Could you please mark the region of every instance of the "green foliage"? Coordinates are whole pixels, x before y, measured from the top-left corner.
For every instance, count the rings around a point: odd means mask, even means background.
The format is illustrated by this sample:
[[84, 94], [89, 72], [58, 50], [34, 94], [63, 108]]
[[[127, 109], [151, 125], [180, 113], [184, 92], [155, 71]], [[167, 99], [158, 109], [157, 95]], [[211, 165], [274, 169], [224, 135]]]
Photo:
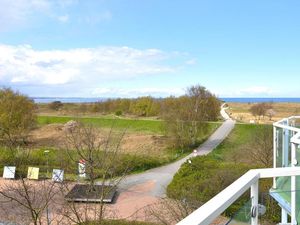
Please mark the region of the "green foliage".
[[[49, 107], [56, 110], [61, 109], [65, 113], [84, 113], [88, 111], [93, 113], [112, 114], [122, 111], [122, 115], [128, 115], [143, 117], [159, 117], [164, 116], [172, 111], [176, 115], [178, 111], [181, 111], [180, 115], [191, 116], [197, 115], [197, 118], [193, 118], [192, 120], [202, 120], [211, 121], [216, 120], [219, 116], [220, 101], [204, 87], [197, 85], [188, 88], [186, 94], [177, 98], [178, 97], [160, 98], [154, 98], [150, 96], [146, 96], [137, 98], [124, 98], [110, 99], [93, 103], [85, 104], [72, 104], [70, 103], [64, 104], [62, 109], [59, 104], [50, 103]], [[177, 104], [173, 109], [174, 105], [170, 104], [170, 99]], [[45, 106], [39, 105], [41, 109]], [[197, 111], [197, 114], [193, 113]]]
[[162, 106], [162, 115], [165, 121], [165, 126], [166, 132], [169, 136], [173, 138], [173, 144], [176, 146], [184, 147], [192, 145], [196, 145], [199, 139], [201, 139], [203, 135], [205, 135], [207, 127], [205, 121], [216, 121], [219, 115], [220, 105], [219, 100], [204, 87], [197, 85], [198, 86], [193, 86], [187, 89], [186, 95], [177, 98], [173, 97], [168, 98], [164, 99]]
[[155, 100], [151, 97], [141, 97], [131, 102], [130, 109], [129, 109], [132, 114], [139, 116], [156, 116], [159, 114], [160, 104]]
[[123, 114], [121, 110], [119, 110], [115, 112], [116, 117], [117, 116], [121, 116]]
[[35, 109], [35, 105], [32, 100], [25, 96], [21, 94], [10, 89], [0, 89], [0, 139], [7, 145], [11, 146], [15, 146], [26, 140], [28, 133], [35, 125], [36, 121]]
[[[206, 156], [200, 156], [192, 159], [191, 163], [185, 163], [174, 177], [173, 180], [167, 189], [168, 196], [178, 199], [197, 200], [199, 207], [206, 202], [245, 173], [247, 170], [255, 168], [261, 168], [261, 166], [249, 156], [250, 152], [245, 152], [244, 150], [246, 146], [255, 145], [257, 141], [254, 137], [263, 129], [270, 129], [272, 126], [265, 125], [237, 124], [231, 133], [216, 149]], [[249, 193], [246, 193], [225, 212], [225, 216], [232, 216], [243, 204], [249, 200]], [[265, 180], [260, 182], [260, 192], [267, 192], [271, 186], [271, 180]], [[268, 218], [274, 220], [277, 211], [270, 214]], [[271, 204], [266, 198], [264, 202]], [[244, 154], [240, 154], [241, 151]]]
[[160, 113], [160, 108], [161, 100], [157, 100], [149, 96], [147, 97], [140, 97], [136, 99], [120, 99], [122, 98], [114, 99], [109, 99], [105, 101], [101, 102], [94, 103], [91, 108], [92, 113], [93, 112], [97, 112], [104, 113], [104, 114], [111, 113], [119, 111], [121, 111], [125, 114], [130, 114], [138, 116], [158, 116]]
[[[179, 199], [185, 199], [188, 201], [198, 202], [199, 206], [206, 202], [229, 185], [247, 171], [250, 167], [245, 165], [226, 162], [222, 162], [213, 158], [212, 156], [204, 156], [200, 157], [192, 158], [192, 163], [187, 162], [183, 165], [179, 171], [174, 177], [172, 183], [168, 186], [167, 191], [169, 197]], [[232, 207], [227, 211], [227, 215], [231, 215], [241, 206], [244, 201], [243, 201]]]
[[[71, 174], [76, 175], [78, 166], [75, 161], [80, 159], [76, 153], [76, 151], [73, 152], [60, 149], [48, 149], [44, 148], [31, 150], [25, 149], [20, 149], [19, 156], [15, 154], [11, 154], [11, 150], [3, 147], [0, 151], [0, 174], [4, 166], [11, 165], [16, 165], [19, 161], [21, 164], [17, 166], [17, 173], [26, 177], [27, 170], [28, 166], [40, 167], [40, 172], [46, 174], [47, 168], [50, 171], [55, 168], [63, 168], [66, 174]], [[166, 164], [174, 160], [176, 158], [168, 157], [146, 156], [140, 155], [134, 155], [130, 154], [120, 153], [120, 158], [115, 166], [114, 170], [115, 176], [121, 175], [126, 171], [130, 173], [139, 172]], [[97, 169], [98, 179], [101, 175], [101, 171]], [[49, 153], [45, 154], [45, 150], [49, 150]], [[70, 161], [70, 157], [75, 160]], [[15, 149], [15, 153], [18, 151]], [[26, 158], [24, 161], [24, 156]], [[49, 166], [47, 167], [47, 162]], [[101, 155], [98, 157], [101, 158]]]

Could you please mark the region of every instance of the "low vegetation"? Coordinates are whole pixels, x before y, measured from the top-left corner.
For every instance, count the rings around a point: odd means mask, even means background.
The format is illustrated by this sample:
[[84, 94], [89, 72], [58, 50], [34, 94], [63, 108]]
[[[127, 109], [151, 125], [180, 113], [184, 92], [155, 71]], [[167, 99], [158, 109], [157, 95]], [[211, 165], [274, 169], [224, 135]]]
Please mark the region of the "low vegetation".
[[214, 120], [218, 117], [220, 102], [215, 96], [204, 87], [199, 85], [188, 87], [185, 95], [179, 97], [155, 98], [148, 96], [140, 97], [132, 99], [127, 98], [109, 99], [93, 103], [63, 103], [59, 101], [55, 101], [49, 104], [38, 104], [38, 114], [65, 115], [114, 115], [119, 116], [142, 117], [146, 117], [163, 118], [170, 113], [170, 108], [172, 111], [174, 105], [180, 106], [180, 108], [176, 108], [176, 112], [185, 111], [186, 115], [192, 112], [188, 110], [192, 107], [195, 109], [201, 109], [201, 115], [208, 120]]
[[[191, 163], [187, 162], [180, 169], [167, 189], [168, 196], [177, 199], [189, 201], [197, 201], [197, 207], [202, 205], [221, 191], [250, 169], [270, 166], [271, 162], [263, 160], [266, 158], [272, 159], [272, 133], [272, 127], [268, 125], [256, 125], [238, 124], [228, 138], [212, 152], [206, 156], [200, 156], [192, 159]], [[232, 216], [245, 202], [249, 200], [249, 192], [243, 197], [229, 208], [225, 213], [226, 216]], [[260, 182], [260, 193], [266, 193], [271, 186], [271, 180], [264, 180]], [[275, 222], [278, 218], [276, 212], [270, 213], [269, 211], [268, 218]], [[262, 201], [268, 204], [273, 204], [271, 208], [275, 209], [277, 206], [267, 198]], [[257, 152], [263, 153], [260, 160], [257, 159]], [[265, 142], [260, 141], [264, 138], [268, 140]]]
[[[218, 120], [220, 103], [216, 97], [203, 87], [198, 85], [188, 88], [185, 95], [177, 98], [171, 97], [164, 99], [154, 99], [150, 97], [144, 97], [136, 99], [122, 99], [92, 104], [80, 104], [77, 112], [89, 112], [98, 113], [97, 117], [83, 113], [79, 116], [75, 111], [68, 115], [58, 116], [66, 108], [63, 103], [57, 101], [47, 105], [47, 110], [55, 112], [56, 116], [43, 114], [37, 117], [36, 105], [27, 97], [9, 89], [1, 89], [0, 96], [1, 107], [0, 112], [0, 141], [0, 171], [6, 165], [12, 165], [17, 167], [16, 175], [18, 182], [8, 182], [0, 191], [0, 198], [9, 205], [14, 204], [16, 209], [24, 212], [27, 216], [20, 218], [24, 223], [43, 224], [42, 220], [48, 218], [48, 210], [57, 202], [53, 200], [59, 194], [61, 199], [70, 191], [69, 186], [74, 182], [63, 182], [59, 186], [47, 179], [38, 182], [46, 186], [32, 185], [32, 181], [26, 179], [28, 166], [40, 168], [40, 178], [50, 178], [52, 169], [63, 169], [65, 173], [65, 180], [75, 180], [80, 179], [77, 173], [79, 161], [84, 161], [86, 177], [81, 180], [87, 184], [88, 192], [96, 191], [95, 184], [107, 184], [110, 180], [115, 186], [128, 173], [138, 172], [171, 162], [191, 152], [194, 147], [200, 145], [220, 124], [212, 122]], [[94, 207], [62, 201], [59, 207], [55, 207], [56, 213], [63, 220], [71, 221], [76, 224], [81, 224], [91, 220], [93, 224], [122, 224], [121, 221], [106, 221], [103, 197], [106, 189], [102, 188], [101, 202]], [[142, 143], [147, 151], [129, 150], [135, 145], [131, 145], [129, 140], [134, 138], [136, 143], [149, 139], [149, 143]], [[146, 146], [153, 144], [155, 148], [149, 148]], [[155, 118], [144, 118], [154, 116]], [[126, 113], [126, 118], [122, 117]], [[158, 116], [162, 120], [157, 120]], [[128, 114], [131, 118], [127, 118]], [[55, 190], [59, 188], [59, 192]]]
[[[218, 119], [219, 102], [212, 94], [203, 87], [199, 86], [190, 87], [186, 95], [178, 98], [172, 97], [158, 100], [148, 97], [136, 99], [118, 99], [94, 104], [111, 110], [102, 112], [110, 113], [117, 109], [125, 110], [126, 102], [132, 104], [131, 109], [142, 118], [118, 117], [100, 114], [96, 117], [92, 116], [66, 116], [36, 115], [34, 110], [35, 106], [33, 102], [25, 96], [9, 89], [3, 89], [2, 93], [1, 101], [8, 104], [10, 99], [15, 101], [24, 106], [23, 111], [18, 111], [17, 104], [10, 104], [17, 109], [13, 110], [1, 111], [1, 118], [11, 117], [14, 120], [6, 122], [9, 124], [17, 123], [10, 127], [18, 131], [22, 129], [22, 137], [26, 137], [26, 144], [21, 147], [27, 150], [30, 154], [28, 162], [19, 168], [17, 172], [20, 174], [26, 174], [26, 166], [35, 166], [40, 168], [41, 174], [45, 176], [47, 169], [58, 168], [64, 168], [66, 173], [67, 179], [76, 179], [77, 163], [68, 163], [68, 157], [63, 150], [64, 146], [61, 146], [61, 140], [66, 137], [63, 131], [64, 125], [71, 120], [75, 120], [86, 125], [91, 125], [97, 129], [100, 135], [104, 136], [108, 133], [110, 129], [119, 130], [126, 130], [127, 135], [121, 145], [124, 151], [120, 154], [122, 160], [118, 164], [117, 171], [122, 171], [129, 162], [131, 166], [130, 172], [138, 172], [165, 164], [173, 161], [181, 157], [190, 152], [196, 146], [202, 143], [220, 124], [206, 121]], [[13, 165], [12, 159], [16, 156], [9, 153], [9, 146], [3, 143], [0, 153], [0, 173], [4, 165]], [[164, 120], [150, 119], [145, 117], [150, 116], [149, 110], [157, 100], [162, 107], [159, 113]], [[60, 102], [56, 101], [48, 105], [48, 110], [52, 110], [58, 112], [62, 111], [66, 105]], [[50, 150], [49, 154], [45, 155], [44, 150]], [[84, 107], [77, 106], [85, 112]], [[215, 107], [208, 107], [208, 104], [213, 105]], [[22, 119], [29, 123], [20, 122]], [[0, 138], [4, 139], [4, 132]], [[19, 112], [15, 115], [14, 116], [14, 112]], [[30, 109], [28, 112], [24, 109]], [[130, 110], [125, 112], [130, 113]], [[144, 110], [145, 113], [140, 113]]]

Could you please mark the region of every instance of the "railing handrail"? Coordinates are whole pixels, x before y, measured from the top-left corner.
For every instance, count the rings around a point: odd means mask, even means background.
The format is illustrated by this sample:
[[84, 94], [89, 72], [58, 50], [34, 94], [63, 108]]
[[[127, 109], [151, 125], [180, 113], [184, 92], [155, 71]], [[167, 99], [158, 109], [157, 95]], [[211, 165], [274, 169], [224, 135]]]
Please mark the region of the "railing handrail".
[[300, 132], [299, 132], [291, 138], [291, 142], [293, 143], [300, 144]]
[[[300, 119], [300, 116], [292, 116], [288, 118], [285, 118], [277, 122], [273, 123], [273, 126], [276, 127], [288, 130], [295, 132], [294, 136], [291, 138], [291, 142], [293, 143], [300, 144], [300, 128], [299, 128], [292, 126], [288, 125], [289, 120], [296, 119]], [[286, 123], [288, 124], [283, 124]]]
[[191, 214], [177, 224], [178, 225], [208, 225], [222, 213], [234, 202], [246, 191], [255, 183], [261, 178], [283, 177], [290, 176], [300, 176], [300, 167], [288, 167], [286, 168], [274, 168], [258, 169], [254, 169], [250, 170], [218, 194], [202, 206], [196, 210]]

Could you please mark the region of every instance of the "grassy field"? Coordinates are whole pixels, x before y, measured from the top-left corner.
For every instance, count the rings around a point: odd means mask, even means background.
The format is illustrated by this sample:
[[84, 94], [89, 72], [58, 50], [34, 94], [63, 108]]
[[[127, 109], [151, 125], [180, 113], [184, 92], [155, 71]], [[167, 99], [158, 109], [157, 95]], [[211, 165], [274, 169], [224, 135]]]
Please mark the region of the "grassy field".
[[[117, 119], [97, 117], [77, 117], [76, 119], [84, 123], [91, 124], [99, 128], [106, 128], [108, 129], [112, 127], [116, 130], [121, 129], [127, 129], [125, 137], [122, 141], [122, 145], [124, 148], [125, 153], [133, 153], [141, 155], [153, 157], [154, 155], [160, 158], [167, 158], [167, 161], [176, 159], [182, 155], [188, 153], [191, 149], [188, 147], [184, 149], [175, 149], [168, 143], [169, 141], [164, 132], [164, 122], [160, 120], [145, 120]], [[52, 124], [63, 124], [75, 118], [63, 116], [39, 116], [38, 119], [39, 125], [42, 127], [50, 126]], [[197, 144], [200, 144], [206, 140], [221, 124], [220, 122], [208, 122], [207, 125], [206, 133], [199, 139]], [[47, 142], [58, 142], [57, 135], [52, 135], [52, 140]], [[59, 137], [63, 135], [63, 132], [58, 132], [56, 127], [55, 130], [48, 133], [59, 133]], [[48, 129], [38, 129], [36, 133], [42, 132], [46, 133]], [[46, 138], [42, 135], [43, 142]], [[136, 151], [132, 151], [133, 147]]]
[[246, 146], [250, 144], [252, 140], [251, 139], [256, 133], [260, 126], [264, 126], [266, 125], [246, 124], [236, 124], [235, 128], [234, 129], [230, 135], [213, 151], [209, 154], [213, 159], [229, 162], [234, 162], [238, 160], [245, 162], [245, 159], [249, 158], [245, 154], [243, 158], [236, 159], [236, 155], [240, 156], [241, 155], [237, 153], [241, 150]]
[[272, 106], [276, 114], [275, 115], [271, 120], [267, 117], [263, 118], [259, 121], [251, 114], [249, 110], [254, 103], [228, 103], [229, 109], [228, 111], [234, 119], [238, 120], [237, 121], [249, 123], [250, 120], [255, 120], [257, 124], [258, 123], [265, 123], [270, 124], [283, 118], [295, 115], [300, 115], [300, 103], [271, 103]]
[[51, 124], [54, 123], [58, 123], [62, 124], [67, 122], [71, 120], [78, 120], [84, 123], [87, 123], [95, 125], [96, 127], [109, 128], [113, 127], [117, 129], [126, 129], [131, 132], [140, 132], [147, 133], [162, 134], [163, 132], [163, 122], [159, 120], [155, 120], [127, 119], [119, 119], [103, 117], [80, 117], [60, 116], [38, 116], [38, 123], [41, 125]]
[[[166, 144], [167, 139], [163, 134], [163, 121], [156, 120], [140, 120], [118, 119], [88, 117], [78, 118], [84, 123], [89, 123], [101, 128], [109, 128], [112, 126], [117, 129], [123, 129], [128, 128], [131, 133], [122, 139], [120, 155], [121, 159], [117, 167], [117, 175], [130, 165], [130, 173], [135, 173], [166, 164], [177, 160], [191, 152], [192, 148], [187, 147], [183, 149], [177, 149]], [[73, 161], [71, 162], [68, 153], [63, 148], [56, 144], [60, 142], [59, 137], [63, 137], [63, 132], [60, 125], [60, 130], [55, 124], [63, 124], [75, 118], [72, 117], [43, 116], [38, 116], [39, 127], [34, 132], [40, 138], [32, 138], [32, 149], [30, 152], [29, 157], [23, 165], [24, 168], [19, 168], [18, 172], [25, 175], [27, 171], [27, 166], [32, 166], [39, 167], [42, 176], [46, 176], [47, 170], [51, 171], [55, 168], [63, 168], [67, 179], [72, 180], [76, 180], [77, 164]], [[15, 165], [14, 160], [10, 153], [9, 149], [2, 148], [0, 152], [0, 174], [4, 165]], [[212, 122], [208, 124], [207, 134], [201, 137], [198, 144], [200, 144], [208, 138], [221, 124]], [[50, 150], [50, 153], [46, 156], [44, 150]], [[55, 143], [49, 146], [48, 143]], [[75, 154], [72, 158], [76, 158]], [[135, 151], [130, 150], [133, 148]], [[44, 132], [46, 134], [40, 134]], [[137, 136], [135, 133], [139, 133]]]

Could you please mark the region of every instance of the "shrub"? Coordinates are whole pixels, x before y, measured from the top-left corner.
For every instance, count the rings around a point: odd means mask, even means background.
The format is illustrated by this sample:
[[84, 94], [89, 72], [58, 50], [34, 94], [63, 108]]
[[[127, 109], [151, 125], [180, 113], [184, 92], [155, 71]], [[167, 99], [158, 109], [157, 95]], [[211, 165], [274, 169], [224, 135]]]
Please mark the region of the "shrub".
[[[200, 206], [209, 200], [237, 179], [248, 170], [251, 168], [243, 164], [238, 164], [223, 162], [217, 160], [210, 156], [201, 156], [192, 159], [191, 163], [186, 162], [177, 173], [174, 177], [172, 182], [167, 188], [167, 195], [172, 198], [178, 199], [180, 200], [185, 199], [189, 201], [197, 202], [198, 206]], [[226, 215], [231, 215], [249, 198], [241, 198], [241, 200], [232, 206], [226, 211]]]
[[12, 147], [21, 144], [25, 143], [27, 138], [28, 132], [35, 126], [36, 122], [35, 105], [33, 101], [26, 96], [14, 91], [10, 89], [0, 89], [0, 138], [7, 146]]
[[119, 110], [115, 112], [116, 117], [117, 116], [121, 116], [122, 115], [122, 111], [120, 110]]
[[51, 110], [53, 110], [57, 111], [63, 107], [63, 103], [60, 101], [55, 101], [51, 102], [48, 106]]

